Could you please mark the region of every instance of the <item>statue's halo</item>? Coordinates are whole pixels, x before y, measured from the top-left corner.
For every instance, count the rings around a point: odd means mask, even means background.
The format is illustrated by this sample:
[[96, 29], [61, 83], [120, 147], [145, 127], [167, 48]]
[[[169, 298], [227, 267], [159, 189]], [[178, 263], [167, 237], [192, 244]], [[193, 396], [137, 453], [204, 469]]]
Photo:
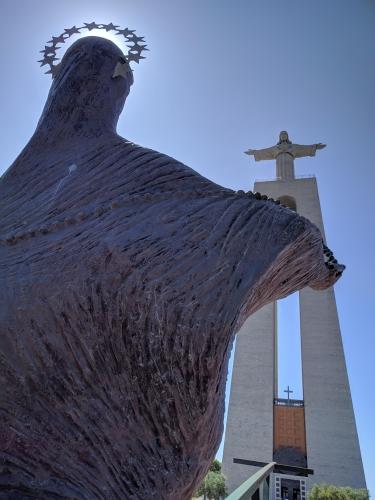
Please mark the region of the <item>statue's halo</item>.
[[[56, 37], [54, 36], [48, 41], [43, 50], [39, 51], [44, 55], [42, 59], [38, 61], [41, 66], [49, 65], [49, 69], [45, 74], [51, 74], [53, 78], [57, 72], [60, 59], [55, 52], [62, 48], [63, 44], [72, 36], [77, 34], [80, 35], [85, 31], [89, 32], [83, 36], [94, 35], [103, 36], [98, 30], [105, 30], [104, 38], [108, 38], [115, 43], [120, 46], [116, 41], [116, 37], [121, 35], [120, 40], [127, 42], [128, 51], [125, 57], [129, 63], [133, 61], [139, 63], [140, 60], [145, 58], [141, 53], [148, 50], [143, 36], [140, 37], [135, 34], [135, 30], [131, 30], [128, 28], [120, 29], [120, 27], [112, 23], [106, 24], [99, 24], [93, 22], [89, 23], [84, 23], [84, 25], [78, 28], [75, 26], [65, 29], [63, 33]], [[114, 34], [110, 33], [113, 31], [117, 32]]]

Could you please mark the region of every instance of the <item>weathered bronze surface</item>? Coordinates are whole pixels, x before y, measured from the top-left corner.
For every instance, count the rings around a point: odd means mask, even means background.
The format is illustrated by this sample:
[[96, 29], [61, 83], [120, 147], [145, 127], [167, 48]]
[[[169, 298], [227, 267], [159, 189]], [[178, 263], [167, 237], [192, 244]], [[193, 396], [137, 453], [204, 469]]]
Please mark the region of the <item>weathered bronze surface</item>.
[[333, 285], [342, 270], [322, 243], [319, 230], [304, 218], [270, 200], [220, 187], [172, 158], [132, 143], [116, 135], [116, 124], [131, 84], [123, 76], [111, 77], [123, 54], [113, 43], [92, 36], [76, 42], [65, 54], [34, 136], [0, 181], [0, 498], [77, 499], [189, 499], [213, 459], [223, 431], [224, 395], [228, 358], [235, 333], [247, 316], [269, 302], [308, 285], [318, 289]]

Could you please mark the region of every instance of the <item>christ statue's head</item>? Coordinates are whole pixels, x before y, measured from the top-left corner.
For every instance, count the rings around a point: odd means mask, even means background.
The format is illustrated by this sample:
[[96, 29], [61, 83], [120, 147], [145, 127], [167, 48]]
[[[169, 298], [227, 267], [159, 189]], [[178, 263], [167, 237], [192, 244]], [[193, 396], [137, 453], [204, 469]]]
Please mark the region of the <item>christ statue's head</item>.
[[279, 135], [279, 144], [282, 143], [289, 143], [290, 145], [291, 141], [289, 139], [289, 137], [287, 131], [281, 131]]

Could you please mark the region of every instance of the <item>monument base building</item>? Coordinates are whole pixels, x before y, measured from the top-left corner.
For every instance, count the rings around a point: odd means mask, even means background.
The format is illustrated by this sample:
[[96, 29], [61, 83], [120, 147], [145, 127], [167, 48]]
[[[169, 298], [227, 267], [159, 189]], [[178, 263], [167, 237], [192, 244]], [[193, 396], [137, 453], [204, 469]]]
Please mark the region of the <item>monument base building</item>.
[[[227, 479], [228, 492], [232, 492], [264, 464], [274, 462], [287, 466], [282, 473], [273, 475], [273, 498], [303, 499], [312, 485], [322, 483], [359, 488], [367, 488], [365, 480], [341, 337], [334, 290], [332, 288], [322, 291], [304, 289], [299, 292], [301, 349], [303, 389], [303, 400], [277, 398], [277, 303], [269, 304], [250, 317], [243, 326], [237, 336], [223, 457], [223, 472]], [[318, 189], [315, 177], [296, 178], [294, 174], [294, 158], [301, 156], [314, 156], [317, 149], [321, 149], [325, 145], [299, 146], [291, 143], [286, 132], [281, 132], [278, 145], [262, 150], [249, 150], [248, 154], [254, 154], [256, 160], [276, 159], [277, 176], [275, 180], [256, 182], [253, 190], [273, 198], [312, 221], [320, 230], [325, 239]]]

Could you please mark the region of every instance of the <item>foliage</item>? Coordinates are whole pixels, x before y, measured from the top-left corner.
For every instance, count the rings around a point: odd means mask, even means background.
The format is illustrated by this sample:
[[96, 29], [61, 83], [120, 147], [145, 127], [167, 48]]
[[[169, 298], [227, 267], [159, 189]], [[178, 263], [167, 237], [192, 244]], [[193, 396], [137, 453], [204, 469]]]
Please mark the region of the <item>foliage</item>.
[[215, 459], [214, 459], [209, 469], [209, 471], [216, 472], [216, 473], [220, 473], [221, 471], [221, 464], [219, 460]]
[[308, 496], [308, 500], [369, 500], [369, 494], [368, 490], [364, 489], [356, 489], [349, 487], [339, 487], [331, 485], [323, 484], [313, 486]]
[[227, 490], [225, 484], [225, 479], [221, 472], [221, 463], [215, 459], [211, 465], [209, 471], [203, 480], [200, 486], [197, 491], [196, 496], [204, 496], [205, 499], [212, 500], [219, 500], [227, 495]]

